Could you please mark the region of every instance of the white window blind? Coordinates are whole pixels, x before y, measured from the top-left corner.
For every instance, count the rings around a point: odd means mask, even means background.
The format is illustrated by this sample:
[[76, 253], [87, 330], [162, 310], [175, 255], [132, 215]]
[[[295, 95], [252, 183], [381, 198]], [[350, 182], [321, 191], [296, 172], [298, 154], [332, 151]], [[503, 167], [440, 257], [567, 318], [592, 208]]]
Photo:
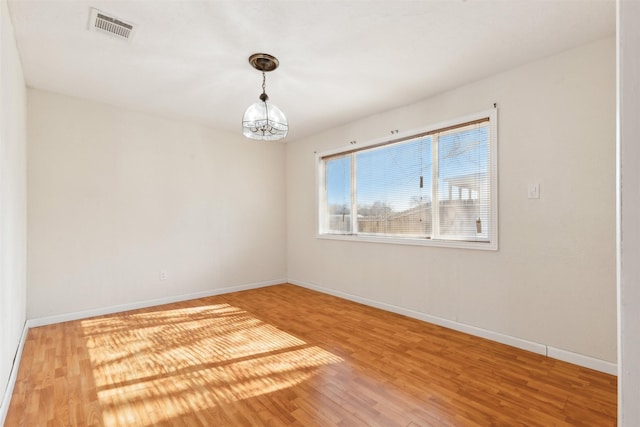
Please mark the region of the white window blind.
[[352, 229], [351, 226], [351, 157], [349, 154], [325, 160], [325, 177], [324, 188], [326, 195], [325, 211], [324, 212], [325, 222], [324, 226], [327, 233], [350, 234]]
[[357, 212], [358, 233], [387, 236], [423, 236], [431, 234], [432, 169], [431, 153], [432, 147], [430, 135], [362, 151], [355, 153], [356, 164]]
[[319, 235], [336, 235], [391, 240], [396, 243], [421, 241], [490, 243], [494, 249], [497, 237], [496, 174], [495, 110], [487, 114], [419, 132], [389, 141], [380, 142], [363, 148], [319, 156], [319, 171], [323, 177], [319, 190], [321, 196], [319, 207]]
[[490, 219], [491, 209], [490, 161], [491, 157], [490, 131], [489, 120], [458, 127], [436, 134], [438, 141], [438, 178], [437, 201], [439, 208], [438, 228], [434, 238], [477, 241], [488, 241], [491, 227]]

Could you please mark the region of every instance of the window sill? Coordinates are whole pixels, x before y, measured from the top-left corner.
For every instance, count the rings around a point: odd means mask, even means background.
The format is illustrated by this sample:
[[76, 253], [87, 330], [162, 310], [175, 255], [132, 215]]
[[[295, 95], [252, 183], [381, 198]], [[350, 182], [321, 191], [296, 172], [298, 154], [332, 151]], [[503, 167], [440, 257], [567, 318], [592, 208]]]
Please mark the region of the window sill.
[[422, 238], [410, 238], [386, 237], [367, 235], [319, 234], [316, 234], [316, 239], [345, 241], [354, 242], [379, 243], [418, 246], [464, 249], [483, 250], [498, 251], [497, 238], [492, 241], [460, 241]]

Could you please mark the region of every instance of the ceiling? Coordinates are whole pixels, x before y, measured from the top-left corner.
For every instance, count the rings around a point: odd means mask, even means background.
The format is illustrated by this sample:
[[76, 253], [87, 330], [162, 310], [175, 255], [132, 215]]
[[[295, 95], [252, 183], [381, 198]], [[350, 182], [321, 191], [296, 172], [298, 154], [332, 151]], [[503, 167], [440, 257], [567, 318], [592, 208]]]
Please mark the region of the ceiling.
[[[266, 0], [257, 1], [127, 0], [8, 0], [27, 86], [165, 116], [189, 120], [214, 128], [240, 133], [242, 113], [261, 93], [262, 75], [248, 64], [249, 55], [266, 51], [280, 59], [280, 68], [267, 74], [267, 90], [272, 102], [284, 111], [290, 123], [289, 141], [380, 112], [419, 101], [439, 93], [615, 33], [615, 0], [501, 0], [344, 1]], [[91, 6], [137, 26], [131, 41], [124, 41], [87, 29]]]

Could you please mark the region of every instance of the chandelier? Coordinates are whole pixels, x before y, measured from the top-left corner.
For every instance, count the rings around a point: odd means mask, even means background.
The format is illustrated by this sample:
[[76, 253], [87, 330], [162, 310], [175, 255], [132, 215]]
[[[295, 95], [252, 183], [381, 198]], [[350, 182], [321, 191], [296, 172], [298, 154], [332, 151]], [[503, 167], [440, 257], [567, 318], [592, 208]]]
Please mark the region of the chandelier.
[[271, 55], [263, 53], [257, 53], [249, 56], [249, 63], [256, 69], [262, 72], [263, 79], [262, 84], [262, 92], [259, 96], [259, 101], [248, 107], [243, 116], [242, 125], [244, 136], [251, 139], [262, 140], [279, 140], [285, 138], [288, 132], [288, 123], [286, 117], [279, 108], [269, 102], [269, 98], [266, 92], [266, 77], [265, 73], [275, 70], [279, 65], [278, 59]]

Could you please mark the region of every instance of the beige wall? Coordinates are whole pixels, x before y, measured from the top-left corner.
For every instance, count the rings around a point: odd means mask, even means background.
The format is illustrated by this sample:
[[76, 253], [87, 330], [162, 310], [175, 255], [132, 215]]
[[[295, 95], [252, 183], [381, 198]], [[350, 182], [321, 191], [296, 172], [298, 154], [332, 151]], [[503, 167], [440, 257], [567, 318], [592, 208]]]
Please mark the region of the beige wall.
[[[285, 241], [284, 144], [247, 141], [238, 134], [218, 132], [195, 125], [124, 110], [97, 103], [36, 90], [28, 90], [28, 190], [29, 204], [28, 227], [28, 318], [38, 318], [228, 288], [282, 280], [286, 277]], [[166, 271], [167, 280], [160, 280], [160, 271]]]
[[[615, 40], [610, 38], [551, 57], [443, 94], [420, 103], [380, 114], [298, 141], [287, 143], [287, 157], [288, 277], [292, 281], [447, 320], [609, 362], [616, 362], [615, 164]], [[350, 140], [365, 141], [388, 135], [391, 129], [407, 130], [489, 109], [496, 102], [499, 108], [499, 219], [500, 249], [495, 252], [315, 239], [315, 184], [314, 153], [346, 146]], [[527, 199], [527, 183], [540, 183], [541, 199]]]
[[[6, 1], [0, 1], [1, 34], [0, 71], [0, 240], [0, 399], [10, 397], [4, 394], [11, 372], [13, 362], [26, 318], [26, 224], [27, 220], [26, 191], [26, 91], [21, 65], [16, 46]], [[8, 405], [8, 400], [4, 400], [0, 406], [0, 424]]]
[[[35, 90], [29, 90], [29, 243], [28, 318], [36, 318], [283, 279], [307, 284], [610, 362], [616, 361], [615, 216], [615, 40], [607, 39], [480, 81], [411, 106], [376, 115], [321, 134], [282, 145], [246, 141], [240, 136]], [[315, 185], [314, 152], [346, 146], [353, 138], [362, 142], [388, 134], [389, 130], [415, 128], [490, 108], [497, 101], [499, 108], [500, 251], [495, 252], [335, 241], [315, 239]], [[527, 183], [541, 183], [541, 199], [527, 200]], [[160, 271], [167, 271], [167, 280], [159, 280]]]

